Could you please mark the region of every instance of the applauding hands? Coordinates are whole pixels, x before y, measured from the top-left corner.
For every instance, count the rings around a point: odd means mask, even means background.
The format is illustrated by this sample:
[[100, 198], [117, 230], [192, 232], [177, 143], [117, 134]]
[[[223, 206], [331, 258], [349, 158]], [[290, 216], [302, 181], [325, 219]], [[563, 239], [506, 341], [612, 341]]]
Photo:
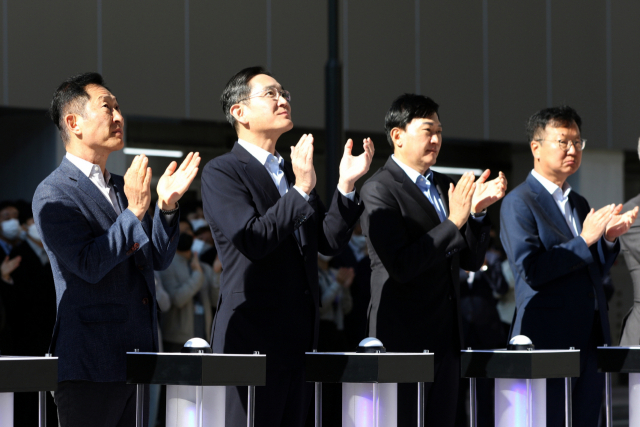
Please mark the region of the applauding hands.
[[486, 181], [490, 175], [490, 170], [486, 169], [482, 174], [474, 183], [474, 176], [472, 172], [467, 172], [461, 177], [456, 186], [450, 183], [449, 196], [449, 205], [450, 211], [449, 218], [460, 229], [467, 222], [470, 212], [475, 214], [481, 212], [505, 196], [507, 185], [507, 181], [504, 174], [500, 172], [498, 177], [490, 181]]
[[[157, 190], [159, 208], [163, 210], [170, 210], [176, 208], [176, 203], [188, 189], [197, 173], [200, 160], [199, 153], [189, 153], [178, 169], [175, 161], [171, 162], [158, 182]], [[141, 221], [146, 211], [148, 210], [151, 198], [150, 186], [152, 174], [152, 170], [148, 165], [148, 159], [144, 154], [136, 156], [124, 177], [125, 184], [124, 191], [128, 201], [128, 209], [132, 211]]]

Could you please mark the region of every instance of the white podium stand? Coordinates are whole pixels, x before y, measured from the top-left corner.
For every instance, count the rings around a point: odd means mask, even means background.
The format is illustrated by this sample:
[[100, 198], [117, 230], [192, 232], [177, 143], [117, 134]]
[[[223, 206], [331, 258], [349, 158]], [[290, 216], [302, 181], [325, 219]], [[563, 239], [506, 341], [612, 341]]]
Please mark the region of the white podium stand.
[[611, 373], [616, 372], [629, 374], [629, 426], [636, 426], [640, 425], [640, 346], [626, 347], [610, 347], [606, 346], [597, 348], [598, 370], [605, 373], [605, 390], [606, 426], [612, 427], [612, 408]]
[[248, 386], [248, 397], [247, 426], [252, 427], [254, 422], [255, 386], [264, 386], [266, 382], [266, 355], [254, 354], [239, 355], [229, 354], [195, 353], [158, 353], [128, 352], [127, 357], [127, 383], [138, 385], [137, 402], [137, 416], [136, 427], [147, 427], [143, 419], [144, 384], [167, 384], [167, 427], [224, 427], [225, 417], [225, 386]]
[[13, 414], [14, 392], [39, 392], [39, 427], [46, 427], [46, 392], [56, 390], [58, 382], [58, 357], [0, 356], [0, 427], [13, 427]]
[[425, 382], [432, 382], [434, 374], [434, 353], [325, 353], [313, 352], [306, 354], [306, 381], [316, 383], [315, 402], [316, 427], [322, 426], [322, 382], [342, 383], [343, 398], [342, 403], [342, 427], [397, 427], [397, 383], [418, 383], [418, 426], [423, 426], [424, 412], [423, 391]]
[[461, 350], [461, 377], [470, 379], [470, 411], [471, 427], [476, 427], [477, 421], [476, 411], [477, 405], [475, 389], [476, 378], [488, 378], [495, 379], [495, 427], [504, 427], [522, 426], [527, 427], [546, 427], [546, 378], [565, 378], [565, 426], [571, 427], [571, 377], [578, 377], [580, 366], [579, 350]]

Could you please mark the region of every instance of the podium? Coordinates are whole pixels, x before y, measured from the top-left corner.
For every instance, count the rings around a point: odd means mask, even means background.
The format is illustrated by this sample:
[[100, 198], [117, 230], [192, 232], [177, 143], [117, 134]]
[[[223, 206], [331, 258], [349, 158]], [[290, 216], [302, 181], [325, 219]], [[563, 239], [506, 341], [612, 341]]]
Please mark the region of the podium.
[[126, 356], [127, 364], [127, 384], [137, 384], [136, 407], [136, 427], [146, 427], [143, 418], [144, 384], [167, 384], [167, 425], [185, 425], [198, 427], [209, 426], [224, 426], [225, 386], [248, 386], [247, 426], [254, 426], [255, 386], [264, 386], [266, 382], [266, 355], [256, 354], [171, 353], [128, 352]]
[[18, 356], [0, 356], [0, 427], [13, 427], [13, 392], [39, 392], [39, 426], [46, 427], [46, 392], [56, 390], [58, 382], [58, 358], [48, 355], [44, 357]]
[[612, 404], [611, 373], [616, 372], [629, 374], [629, 425], [632, 426], [640, 425], [640, 346], [626, 347], [611, 347], [606, 346], [597, 348], [597, 356], [598, 370], [605, 373], [605, 392], [606, 426], [612, 427]]
[[343, 353], [328, 353], [312, 352], [306, 354], [306, 382], [315, 382], [315, 426], [320, 427], [322, 423], [322, 383], [342, 383], [343, 398], [342, 405], [342, 427], [382, 426], [389, 427], [397, 427], [397, 383], [418, 383], [418, 425], [423, 426], [424, 410], [424, 383], [434, 381], [434, 353], [357, 353], [353, 352]]
[[461, 377], [470, 379], [470, 411], [471, 427], [476, 427], [477, 423], [476, 409], [477, 405], [475, 389], [475, 382], [477, 378], [495, 379], [495, 427], [515, 426], [546, 427], [546, 378], [565, 378], [565, 426], [571, 427], [571, 377], [578, 377], [580, 373], [580, 363], [579, 350], [508, 350], [504, 349], [492, 350], [469, 350], [461, 350]]

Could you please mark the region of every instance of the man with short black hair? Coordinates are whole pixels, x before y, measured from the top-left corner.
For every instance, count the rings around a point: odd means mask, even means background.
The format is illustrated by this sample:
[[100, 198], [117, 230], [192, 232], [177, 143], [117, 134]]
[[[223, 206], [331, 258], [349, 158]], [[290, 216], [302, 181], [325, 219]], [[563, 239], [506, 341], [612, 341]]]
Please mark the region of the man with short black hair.
[[[611, 343], [607, 302], [603, 288], [603, 282], [617, 256], [620, 246], [616, 239], [625, 233], [637, 218], [638, 208], [621, 215], [622, 205], [610, 204], [596, 211], [590, 207], [586, 199], [575, 192], [566, 180], [579, 169], [586, 142], [581, 136], [581, 118], [572, 107], [562, 106], [540, 110], [531, 116], [527, 124], [527, 134], [534, 161], [533, 169], [524, 182], [517, 187], [504, 199], [501, 209], [501, 239], [515, 278], [516, 312], [510, 337], [522, 334], [530, 338], [537, 349], [566, 349], [573, 347], [580, 350], [580, 377], [572, 379], [573, 393], [572, 414], [573, 424], [582, 427], [594, 427], [598, 426], [605, 375], [597, 372], [596, 347]], [[564, 425], [564, 381], [560, 379], [547, 379], [547, 427], [560, 427]]]
[[[425, 386], [425, 426], [452, 427], [455, 421], [460, 367], [461, 336], [459, 302], [459, 268], [474, 271], [482, 267], [489, 242], [489, 224], [485, 209], [504, 196], [507, 183], [502, 171], [493, 181], [487, 181], [491, 171], [487, 170], [474, 182], [473, 172], [464, 173], [455, 187], [451, 178], [430, 169], [435, 163], [442, 144], [442, 128], [436, 103], [431, 99], [420, 95], [404, 94], [394, 101], [386, 115], [385, 126], [388, 140], [395, 152], [387, 161], [363, 186], [361, 194], [366, 208], [362, 220], [363, 233], [367, 239], [372, 268], [369, 316], [369, 335], [379, 338], [389, 352], [420, 352], [427, 350], [435, 353], [435, 381]], [[415, 384], [398, 384], [398, 426], [416, 425], [417, 395]]]
[[144, 155], [136, 156], [124, 177], [109, 173], [105, 168], [110, 154], [123, 148], [124, 119], [117, 100], [98, 73], [85, 73], [70, 78], [61, 84], [54, 94], [50, 110], [51, 118], [59, 128], [67, 152], [59, 167], [40, 183], [33, 197], [34, 221], [52, 266], [57, 298], [57, 315], [50, 350], [58, 358], [58, 386], [55, 397], [61, 427], [112, 426], [135, 426], [135, 385], [126, 384], [126, 351], [158, 351], [157, 316], [153, 270], [163, 270], [171, 263], [178, 241], [178, 202], [196, 175], [200, 158], [191, 152], [179, 168], [173, 161], [157, 182], [158, 207], [153, 218], [146, 214], [151, 200], [151, 169]]
[[[266, 387], [256, 388], [256, 427], [300, 427], [304, 425], [311, 398], [311, 389], [304, 379], [304, 353], [312, 350], [317, 345], [319, 293], [317, 263], [317, 254], [334, 255], [347, 245], [353, 228], [363, 208], [355, 191], [354, 183], [368, 170], [373, 154], [373, 144], [369, 138], [363, 141], [364, 153], [356, 157], [351, 154], [353, 142], [347, 141], [340, 167], [340, 180], [327, 210], [315, 190], [316, 178], [313, 162], [313, 135], [303, 135], [297, 145], [291, 148], [291, 162], [286, 162], [276, 150], [276, 142], [282, 134], [292, 129], [290, 95], [270, 73], [259, 67], [251, 67], [238, 72], [227, 84], [221, 97], [222, 108], [229, 122], [236, 129], [238, 140], [231, 152], [216, 158], [205, 166], [202, 177], [202, 197], [205, 216], [211, 228], [224, 270], [220, 287], [221, 296], [212, 331], [213, 352], [251, 354], [254, 350], [267, 355]], [[226, 426], [246, 426], [247, 387], [228, 387], [226, 401]]]

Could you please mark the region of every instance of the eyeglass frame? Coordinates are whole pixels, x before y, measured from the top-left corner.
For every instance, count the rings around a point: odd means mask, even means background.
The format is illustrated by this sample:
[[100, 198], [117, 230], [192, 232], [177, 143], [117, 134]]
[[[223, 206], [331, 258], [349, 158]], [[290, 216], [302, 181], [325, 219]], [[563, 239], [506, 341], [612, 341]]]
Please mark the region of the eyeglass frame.
[[[261, 97], [278, 101], [281, 96], [288, 102], [291, 103], [291, 95], [289, 91], [284, 89], [279, 89], [275, 87], [268, 87], [254, 94], [242, 99], [241, 99], [236, 102], [242, 102], [257, 97]], [[270, 98], [264, 96], [265, 93], [272, 90], [276, 92], [278, 96]]]
[[574, 147], [576, 151], [582, 152], [584, 149], [586, 145], [587, 140], [585, 139], [580, 139], [581, 147], [579, 148], [577, 147], [575, 142], [571, 140], [570, 139], [567, 143], [566, 141], [566, 149], [564, 149], [560, 146], [564, 141], [561, 140], [563, 139], [559, 139], [555, 141], [550, 141], [543, 139], [535, 139], [534, 141], [540, 142], [545, 141], [545, 142], [549, 142], [552, 144], [556, 144], [557, 148], [565, 152], [567, 152], [571, 149], [572, 145]]

